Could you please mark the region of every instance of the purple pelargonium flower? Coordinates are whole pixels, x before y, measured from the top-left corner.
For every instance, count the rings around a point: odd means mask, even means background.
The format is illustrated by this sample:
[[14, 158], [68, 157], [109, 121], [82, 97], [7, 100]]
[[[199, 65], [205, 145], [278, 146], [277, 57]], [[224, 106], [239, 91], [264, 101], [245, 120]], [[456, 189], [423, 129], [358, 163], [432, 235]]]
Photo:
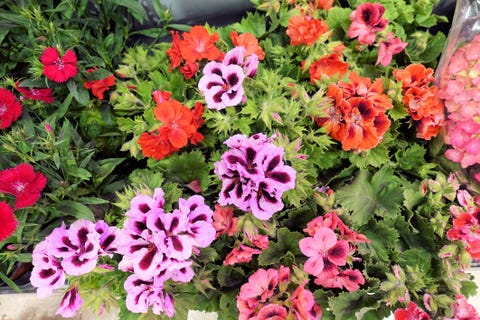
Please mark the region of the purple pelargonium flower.
[[232, 204], [245, 211], [251, 211], [258, 219], [267, 220], [276, 212], [280, 211], [284, 207], [281, 199], [283, 192], [295, 188], [296, 172], [292, 167], [283, 164], [283, 158], [284, 149], [273, 145], [264, 134], [258, 133], [249, 138], [243, 135], [235, 135], [225, 142], [231, 149], [223, 154], [220, 161], [215, 163], [215, 172], [222, 181], [222, 187], [218, 203], [223, 206]]
[[33, 286], [37, 287], [37, 295], [40, 297], [46, 297], [51, 295], [54, 290], [63, 286], [65, 282], [66, 278], [65, 272], [61, 266], [60, 261], [48, 252], [48, 236], [46, 239], [38, 244], [33, 251], [32, 256], [32, 261], [33, 267], [30, 278], [30, 281]]
[[146, 280], [140, 279], [134, 274], [128, 277], [124, 283], [124, 287], [127, 293], [126, 303], [127, 309], [134, 313], [147, 313], [150, 306], [152, 306], [153, 313], [159, 315], [163, 313], [170, 317], [174, 317], [174, 305], [172, 297], [164, 291], [163, 282], [160, 282], [153, 278]]
[[204, 197], [197, 195], [195, 195], [187, 199], [179, 199], [179, 210], [182, 214], [186, 215], [188, 220], [187, 229], [187, 234], [192, 238], [194, 246], [202, 248], [208, 247], [215, 239], [216, 231], [213, 225], [213, 212], [204, 202]]
[[95, 223], [95, 231], [100, 235], [99, 242], [100, 248], [99, 253], [102, 255], [107, 255], [111, 257], [114, 252], [115, 254], [118, 250], [118, 243], [116, 240], [118, 236], [118, 229], [115, 227], [109, 226], [105, 221], [101, 220]]
[[66, 292], [60, 303], [60, 304], [55, 314], [59, 314], [65, 318], [70, 318], [75, 316], [82, 305], [83, 301], [78, 291], [78, 288], [75, 286]]
[[258, 57], [254, 52], [245, 59], [245, 49], [243, 46], [239, 46], [232, 49], [225, 54], [222, 64], [229, 65], [238, 65], [242, 67], [247, 78], [248, 77], [255, 77], [259, 63]]
[[226, 65], [218, 62], [212, 61], [205, 66], [203, 70], [203, 76], [200, 80], [198, 86], [199, 90], [205, 97], [207, 107], [211, 109], [220, 110], [230, 106], [235, 106], [241, 103], [244, 96], [244, 90], [242, 86], [242, 83], [245, 77], [242, 67], [235, 65]]
[[172, 213], [155, 216], [149, 215], [147, 218], [147, 227], [155, 232], [154, 238], [160, 249], [167, 257], [182, 260], [186, 260], [192, 255], [193, 241], [191, 237], [187, 234], [188, 221], [187, 216], [177, 210]]
[[67, 274], [74, 275], [81, 275], [92, 271], [95, 267], [99, 256], [100, 244], [99, 242], [100, 236], [95, 230], [95, 224], [87, 220], [76, 220], [67, 231], [64, 227], [55, 229], [49, 237], [48, 246], [48, 251], [57, 258], [61, 258], [61, 265]]

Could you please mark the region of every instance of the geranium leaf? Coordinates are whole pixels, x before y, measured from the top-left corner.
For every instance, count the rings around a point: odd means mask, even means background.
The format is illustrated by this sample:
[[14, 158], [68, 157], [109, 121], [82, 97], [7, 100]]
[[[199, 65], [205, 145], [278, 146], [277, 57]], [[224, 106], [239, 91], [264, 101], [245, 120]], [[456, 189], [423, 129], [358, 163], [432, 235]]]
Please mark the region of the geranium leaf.
[[231, 26], [236, 31], [240, 33], [249, 33], [253, 34], [257, 38], [259, 38], [266, 33], [266, 22], [264, 17], [257, 12], [253, 13], [252, 12], [248, 12], [246, 17], [242, 19], [240, 23], [236, 23]]
[[335, 316], [335, 319], [342, 320], [358, 319], [356, 315], [358, 313], [364, 308], [370, 306], [374, 306], [378, 304], [378, 298], [373, 295], [368, 294], [365, 290], [358, 290], [353, 292], [342, 292], [339, 296], [330, 298], [329, 300], [329, 304], [332, 311]]
[[244, 283], [246, 279], [244, 271], [240, 268], [231, 266], [225, 266], [220, 268], [217, 275], [217, 280], [219, 284], [223, 287], [227, 287], [231, 288], [239, 286]]
[[272, 265], [276, 263], [281, 262], [284, 257], [287, 258], [287, 255], [290, 253], [289, 259], [291, 255], [296, 256], [301, 255], [301, 253], [298, 244], [299, 241], [304, 238], [304, 234], [297, 232], [293, 232], [286, 228], [281, 228], [277, 230], [277, 242], [270, 242], [268, 249], [264, 250], [258, 257], [258, 264], [265, 266]]
[[394, 228], [390, 226], [384, 221], [379, 221], [374, 223], [370, 223], [367, 225], [359, 229], [359, 232], [365, 235], [370, 241], [370, 243], [359, 244], [359, 252], [366, 255], [368, 254], [383, 262], [387, 262], [390, 261], [390, 256], [389, 252], [396, 246], [399, 236], [398, 232]]

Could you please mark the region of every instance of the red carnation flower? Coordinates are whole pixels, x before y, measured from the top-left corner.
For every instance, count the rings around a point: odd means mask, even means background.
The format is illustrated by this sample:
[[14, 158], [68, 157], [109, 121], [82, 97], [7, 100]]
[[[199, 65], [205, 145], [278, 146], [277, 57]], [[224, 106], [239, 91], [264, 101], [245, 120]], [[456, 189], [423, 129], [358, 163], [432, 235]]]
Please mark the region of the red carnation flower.
[[21, 104], [17, 101], [15, 97], [9, 90], [0, 87], [0, 129], [5, 129], [9, 127], [12, 123], [18, 119], [22, 112], [22, 108]]
[[20, 92], [25, 98], [34, 100], [38, 100], [42, 101], [46, 103], [53, 103], [54, 99], [51, 88], [38, 88], [22, 87], [20, 86], [20, 82], [17, 82], [15, 86], [16, 90]]
[[0, 242], [1, 242], [11, 236], [16, 229], [16, 228], [18, 224], [17, 220], [10, 206], [5, 202], [0, 202]]
[[44, 66], [43, 73], [47, 78], [55, 82], [64, 82], [73, 77], [77, 74], [77, 59], [74, 52], [70, 49], [67, 50], [64, 56], [60, 57], [57, 48], [49, 47], [45, 49], [40, 58], [40, 60]]
[[47, 179], [42, 173], [36, 173], [30, 164], [21, 164], [13, 168], [6, 169], [0, 172], [0, 192], [8, 193], [16, 197], [15, 208], [16, 209], [27, 207], [35, 204], [39, 197], [41, 192], [45, 186]]

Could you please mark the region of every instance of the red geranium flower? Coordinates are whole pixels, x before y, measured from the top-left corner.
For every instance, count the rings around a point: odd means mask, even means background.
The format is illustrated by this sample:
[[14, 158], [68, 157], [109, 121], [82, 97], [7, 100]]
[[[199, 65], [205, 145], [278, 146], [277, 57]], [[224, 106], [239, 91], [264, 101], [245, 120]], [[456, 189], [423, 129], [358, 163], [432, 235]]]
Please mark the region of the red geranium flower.
[[15, 208], [16, 209], [27, 207], [33, 205], [38, 199], [42, 190], [45, 187], [47, 179], [42, 173], [36, 173], [31, 165], [23, 163], [13, 168], [3, 170], [0, 173], [0, 192], [8, 193], [16, 197]]
[[[92, 94], [100, 100], [103, 100], [104, 96], [103, 95], [105, 91], [109, 90], [110, 87], [114, 85], [115, 81], [114, 75], [112, 73], [111, 75], [103, 79], [97, 80], [87, 81], [83, 84], [86, 89], [90, 89], [92, 90]], [[95, 69], [87, 69], [87, 73], [90, 73], [95, 71]]]
[[0, 129], [5, 129], [9, 127], [12, 123], [18, 119], [22, 112], [22, 108], [21, 104], [17, 101], [15, 97], [9, 90], [0, 87]]
[[40, 58], [40, 60], [44, 66], [43, 70], [43, 74], [49, 79], [55, 82], [64, 82], [73, 77], [77, 74], [77, 59], [75, 53], [69, 48], [64, 55], [60, 57], [57, 49], [53, 47], [47, 47], [43, 52]]
[[424, 311], [418, 308], [418, 306], [414, 303], [412, 302], [411, 301], [406, 309], [397, 309], [394, 314], [394, 319], [397, 320], [430, 320], [430, 316]]
[[53, 103], [54, 99], [51, 88], [38, 88], [22, 87], [20, 86], [20, 82], [17, 82], [15, 86], [16, 90], [18, 91], [26, 98], [34, 100], [38, 100], [42, 101], [46, 103]]
[[10, 206], [5, 202], [0, 202], [0, 242], [1, 242], [11, 236], [16, 229], [16, 228], [18, 224], [17, 220]]

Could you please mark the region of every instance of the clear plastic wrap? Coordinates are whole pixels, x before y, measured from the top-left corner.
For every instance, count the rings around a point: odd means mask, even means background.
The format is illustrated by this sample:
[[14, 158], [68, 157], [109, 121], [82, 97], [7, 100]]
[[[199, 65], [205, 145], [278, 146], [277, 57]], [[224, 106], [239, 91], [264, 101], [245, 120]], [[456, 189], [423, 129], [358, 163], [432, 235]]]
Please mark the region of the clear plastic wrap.
[[[445, 154], [448, 159], [458, 163], [470, 172], [472, 168], [477, 168], [480, 163], [480, 0], [459, 0], [456, 4], [455, 12], [444, 52], [440, 60], [436, 71], [439, 90], [439, 97], [443, 100], [447, 113], [447, 121], [445, 133], [445, 142], [449, 147]], [[476, 173], [473, 177], [479, 180], [480, 174]]]

